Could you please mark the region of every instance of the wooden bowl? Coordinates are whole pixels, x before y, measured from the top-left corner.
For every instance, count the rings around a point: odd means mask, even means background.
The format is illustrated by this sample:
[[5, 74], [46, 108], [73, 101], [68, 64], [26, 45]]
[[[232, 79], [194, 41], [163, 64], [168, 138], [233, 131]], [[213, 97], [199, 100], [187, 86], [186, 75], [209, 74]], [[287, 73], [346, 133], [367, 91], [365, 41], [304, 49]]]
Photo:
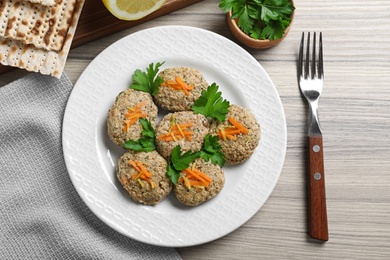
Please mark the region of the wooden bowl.
[[[291, 21], [288, 27], [286, 28], [282, 38], [275, 40], [261, 40], [252, 38], [246, 34], [239, 28], [237, 23], [237, 19], [232, 19], [231, 16], [231, 11], [227, 13], [227, 22], [230, 29], [233, 34], [237, 39], [239, 41], [245, 45], [255, 49], [266, 49], [274, 46], [278, 44], [285, 38], [289, 31], [291, 27], [293, 21], [295, 9], [291, 15]], [[292, 2], [294, 6], [294, 2], [292, 1]]]

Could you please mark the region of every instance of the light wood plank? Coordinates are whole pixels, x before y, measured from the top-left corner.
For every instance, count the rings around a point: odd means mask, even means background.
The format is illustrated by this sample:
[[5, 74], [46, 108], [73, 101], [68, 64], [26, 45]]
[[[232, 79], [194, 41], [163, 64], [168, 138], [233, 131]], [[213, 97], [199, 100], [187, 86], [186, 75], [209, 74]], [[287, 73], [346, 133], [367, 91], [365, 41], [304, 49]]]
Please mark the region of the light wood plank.
[[[261, 63], [272, 79], [282, 99], [286, 116], [288, 131], [288, 144], [285, 164], [279, 180], [269, 199], [259, 212], [239, 229], [218, 240], [199, 246], [177, 249], [184, 259], [390, 259], [390, 51], [390, 1], [380, 0], [361, 1], [355, 0], [295, 0], [297, 8], [292, 28], [284, 42], [274, 48], [262, 51], [245, 48]], [[325, 84], [320, 103], [320, 117], [324, 138], [324, 149], [329, 229], [330, 240], [324, 245], [308, 240], [307, 233], [305, 164], [307, 121], [307, 106], [300, 96], [296, 79], [296, 62], [299, 42], [302, 31], [322, 31], [324, 36]], [[143, 29], [161, 25], [189, 25], [213, 31], [235, 41], [227, 26], [224, 14], [218, 9], [218, 0], [207, 0], [124, 31], [74, 49], [70, 53], [65, 71], [74, 83], [91, 60], [112, 43], [129, 34]], [[0, 76], [0, 86], [11, 81], [21, 74], [16, 71]]]

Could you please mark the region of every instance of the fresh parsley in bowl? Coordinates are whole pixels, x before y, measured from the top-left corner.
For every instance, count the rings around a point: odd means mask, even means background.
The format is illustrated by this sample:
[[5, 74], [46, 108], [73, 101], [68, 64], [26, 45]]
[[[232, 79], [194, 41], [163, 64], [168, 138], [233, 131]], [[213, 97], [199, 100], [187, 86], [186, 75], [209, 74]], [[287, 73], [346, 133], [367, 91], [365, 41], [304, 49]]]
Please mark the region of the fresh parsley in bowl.
[[272, 47], [282, 41], [289, 31], [293, 18], [295, 9], [293, 0], [220, 0], [219, 6], [223, 11], [227, 13], [227, 19], [229, 27], [236, 38], [246, 45], [251, 47], [260, 49]]

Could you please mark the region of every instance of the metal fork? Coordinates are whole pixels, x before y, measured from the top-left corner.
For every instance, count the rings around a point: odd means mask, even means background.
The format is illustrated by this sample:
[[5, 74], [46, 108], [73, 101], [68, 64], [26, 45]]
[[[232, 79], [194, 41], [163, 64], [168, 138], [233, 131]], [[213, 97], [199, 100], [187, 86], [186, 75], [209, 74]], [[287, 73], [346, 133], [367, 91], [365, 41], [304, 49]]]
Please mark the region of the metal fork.
[[304, 32], [302, 35], [299, 52], [298, 69], [298, 84], [303, 95], [308, 101], [310, 111], [310, 120], [308, 134], [308, 219], [308, 232], [310, 237], [323, 241], [328, 241], [328, 228], [326, 202], [324, 166], [323, 155], [323, 146], [322, 135], [319, 122], [318, 111], [318, 102], [323, 86], [323, 80], [324, 78], [323, 65], [322, 34], [320, 31], [319, 40], [318, 60], [316, 60], [316, 33], [313, 34], [313, 40], [312, 53], [310, 56], [310, 31], [307, 36], [306, 57], [304, 60]]

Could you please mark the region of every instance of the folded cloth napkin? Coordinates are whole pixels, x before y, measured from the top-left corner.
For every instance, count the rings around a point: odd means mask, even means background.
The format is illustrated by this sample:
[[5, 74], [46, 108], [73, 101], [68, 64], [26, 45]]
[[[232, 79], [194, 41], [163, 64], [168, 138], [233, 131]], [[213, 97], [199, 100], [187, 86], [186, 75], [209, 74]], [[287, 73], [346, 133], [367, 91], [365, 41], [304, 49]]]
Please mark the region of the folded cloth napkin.
[[32, 73], [0, 89], [0, 259], [180, 259], [178, 253], [172, 248], [157, 247], [141, 243], [126, 237], [115, 231], [98, 219], [87, 207], [78, 195], [72, 184], [67, 171], [62, 152], [61, 137], [62, 120], [67, 100], [73, 86], [65, 74], [59, 79]]

